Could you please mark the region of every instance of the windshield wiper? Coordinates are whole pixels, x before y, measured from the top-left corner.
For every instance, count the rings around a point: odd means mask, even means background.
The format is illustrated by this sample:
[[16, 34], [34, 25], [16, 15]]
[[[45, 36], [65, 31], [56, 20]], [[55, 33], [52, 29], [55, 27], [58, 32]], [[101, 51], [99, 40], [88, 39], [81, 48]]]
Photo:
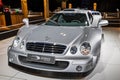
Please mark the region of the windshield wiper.
[[48, 20], [51, 22], [59, 26], [61, 25], [57, 22], [53, 20]]

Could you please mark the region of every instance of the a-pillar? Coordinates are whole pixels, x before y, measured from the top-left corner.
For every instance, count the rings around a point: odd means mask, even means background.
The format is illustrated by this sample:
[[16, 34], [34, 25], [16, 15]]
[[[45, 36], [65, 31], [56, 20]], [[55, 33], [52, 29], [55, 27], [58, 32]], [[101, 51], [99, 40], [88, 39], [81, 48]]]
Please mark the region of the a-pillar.
[[49, 0], [44, 0], [44, 17], [45, 19], [49, 18]]
[[28, 16], [28, 11], [27, 0], [21, 0], [21, 5], [22, 11], [24, 15], [24, 18], [27, 18]]

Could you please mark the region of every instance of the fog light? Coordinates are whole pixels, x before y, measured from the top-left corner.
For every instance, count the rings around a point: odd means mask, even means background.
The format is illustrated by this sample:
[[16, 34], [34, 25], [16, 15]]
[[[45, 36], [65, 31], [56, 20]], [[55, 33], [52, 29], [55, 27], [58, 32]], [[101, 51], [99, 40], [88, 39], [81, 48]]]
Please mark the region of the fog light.
[[89, 69], [93, 66], [92, 63], [89, 63], [86, 67], [86, 69]]
[[9, 62], [13, 62], [13, 58], [9, 58]]
[[76, 69], [77, 71], [81, 71], [82, 69], [82, 67], [81, 66], [77, 66]]

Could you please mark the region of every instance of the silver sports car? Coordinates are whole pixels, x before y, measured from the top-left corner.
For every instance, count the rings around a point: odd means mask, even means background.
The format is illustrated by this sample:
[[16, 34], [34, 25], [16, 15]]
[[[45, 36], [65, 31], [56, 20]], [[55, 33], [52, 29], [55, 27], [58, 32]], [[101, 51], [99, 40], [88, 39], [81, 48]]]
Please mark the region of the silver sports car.
[[101, 26], [104, 26], [108, 24], [108, 20], [102, 20], [96, 21], [98, 25], [94, 25], [94, 21], [93, 23], [94, 18], [91, 13], [87, 10], [75, 9], [65, 9], [65, 10], [55, 13], [49, 20], [44, 23], [40, 25], [29, 25], [28, 20], [26, 19], [22, 20], [24, 21], [26, 25], [25, 25], [20, 29], [11, 46], [9, 46], [8, 51], [8, 63], [11, 64], [19, 65], [19, 66], [33, 69], [46, 71], [61, 72], [73, 72], [78, 73], [87, 72], [95, 68], [96, 65], [100, 55], [101, 47], [102, 34], [102, 30]]

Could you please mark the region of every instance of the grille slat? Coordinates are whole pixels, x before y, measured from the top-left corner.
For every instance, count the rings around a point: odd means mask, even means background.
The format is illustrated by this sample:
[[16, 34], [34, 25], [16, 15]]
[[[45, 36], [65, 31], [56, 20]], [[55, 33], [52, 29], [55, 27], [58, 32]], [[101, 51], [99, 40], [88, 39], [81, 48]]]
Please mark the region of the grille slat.
[[61, 54], [65, 51], [66, 47], [67, 46], [61, 45], [56, 44], [58, 45], [54, 44], [48, 43], [36, 43], [28, 42], [26, 45], [26, 49], [32, 51], [40, 52], [44, 53], [48, 53]]

